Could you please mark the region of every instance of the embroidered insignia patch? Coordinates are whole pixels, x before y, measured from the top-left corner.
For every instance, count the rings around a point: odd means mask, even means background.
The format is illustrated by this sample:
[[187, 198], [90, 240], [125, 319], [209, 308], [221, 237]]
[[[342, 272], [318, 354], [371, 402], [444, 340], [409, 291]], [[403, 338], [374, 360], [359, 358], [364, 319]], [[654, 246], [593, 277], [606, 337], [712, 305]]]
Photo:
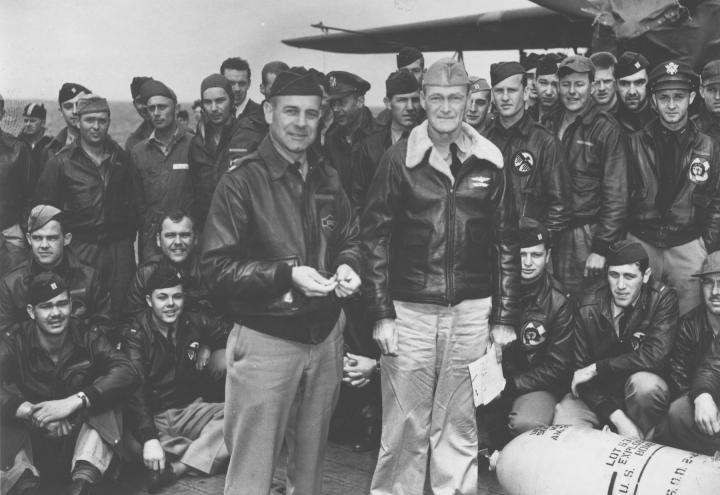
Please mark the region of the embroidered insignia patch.
[[535, 166], [535, 159], [532, 153], [528, 151], [518, 151], [513, 158], [512, 168], [513, 172], [520, 176], [526, 176], [530, 174], [533, 170]]
[[331, 231], [333, 231], [336, 225], [336, 221], [333, 215], [331, 214], [326, 216], [321, 219], [321, 226], [323, 229], [327, 229]]
[[332, 88], [336, 88], [337, 86], [337, 81], [335, 77], [333, 76], [331, 76], [328, 81], [330, 87]]
[[667, 74], [669, 75], [673, 75], [677, 74], [679, 66], [673, 62], [670, 62], [664, 66]]
[[196, 358], [198, 353], [199, 347], [199, 343], [196, 341], [188, 345], [187, 352], [187, 356], [190, 361], [194, 361]]
[[695, 183], [700, 184], [706, 182], [708, 179], [709, 162], [705, 159], [702, 159], [698, 157], [695, 157], [690, 164], [689, 171], [688, 175], [690, 180]]
[[546, 330], [542, 323], [531, 321], [524, 325], [521, 332], [522, 344], [526, 347], [537, 347], [546, 341]]

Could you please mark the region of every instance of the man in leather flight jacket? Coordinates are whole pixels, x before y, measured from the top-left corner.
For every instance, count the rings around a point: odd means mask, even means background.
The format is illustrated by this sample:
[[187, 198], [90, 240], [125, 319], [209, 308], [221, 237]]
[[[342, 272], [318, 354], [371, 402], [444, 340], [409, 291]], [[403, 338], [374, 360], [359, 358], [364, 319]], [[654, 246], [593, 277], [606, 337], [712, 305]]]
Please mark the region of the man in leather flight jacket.
[[443, 58], [428, 69], [420, 98], [429, 118], [385, 153], [370, 188], [361, 223], [366, 272], [364, 294], [367, 298], [369, 316], [375, 321], [374, 337], [381, 349], [383, 420], [381, 448], [371, 487], [372, 494], [422, 493], [430, 454], [429, 483], [435, 489], [461, 494], [477, 492], [477, 433], [470, 375], [456, 371], [485, 354], [491, 331], [498, 345], [505, 345], [514, 339], [518, 312], [519, 267], [516, 218], [510, 183], [505, 180], [501, 152], [462, 120], [468, 98], [469, 78], [461, 63]]
[[650, 74], [650, 91], [659, 116], [630, 138], [631, 158], [630, 174], [632, 185], [628, 226], [628, 238], [642, 243], [650, 257], [650, 264], [655, 278], [666, 282], [677, 290], [681, 316], [701, 303], [697, 284], [691, 277], [700, 267], [707, 254], [720, 247], [720, 153], [717, 144], [708, 136], [698, 131], [693, 123], [688, 121], [688, 108], [694, 97], [697, 77], [688, 65], [680, 62], [669, 61], [657, 66]]
[[535, 123], [526, 109], [524, 96], [527, 92], [526, 74], [522, 65], [516, 62], [501, 62], [491, 65], [491, 77], [492, 91], [498, 114], [485, 136], [499, 148], [503, 155], [505, 167], [511, 179], [517, 213], [519, 218], [526, 217], [534, 218], [544, 224], [551, 236], [555, 236], [567, 227], [569, 215], [566, 204], [566, 192], [565, 179], [566, 167], [561, 146], [556, 137], [540, 124]]
[[574, 358], [571, 391], [557, 406], [554, 423], [598, 428], [604, 424], [611, 425], [619, 434], [644, 439], [651, 439], [658, 424], [665, 415], [670, 396], [667, 382], [668, 364], [677, 329], [678, 305], [675, 290], [652, 278], [647, 254], [640, 243], [624, 240], [611, 245], [608, 255], [607, 282], [582, 298], [578, 304], [575, 319]]
[[[43, 272], [33, 278], [28, 291], [27, 310], [33, 319], [5, 332], [0, 340], [0, 375], [2, 379], [0, 390], [0, 411], [2, 415], [3, 440], [2, 444], [3, 476], [27, 490], [39, 482], [38, 477], [72, 466], [72, 480], [71, 495], [87, 494], [90, 485], [96, 484], [108, 468], [122, 437], [122, 422], [120, 411], [123, 403], [141, 382], [134, 365], [96, 327], [88, 328], [81, 322], [70, 317], [70, 300], [69, 291], [63, 279], [53, 272]], [[14, 467], [5, 472], [8, 463]], [[68, 458], [72, 452], [72, 464]], [[3, 478], [3, 490], [7, 482]]]
[[207, 284], [225, 300], [224, 313], [236, 322], [227, 344], [225, 436], [231, 455], [224, 493], [268, 493], [285, 433], [290, 453], [288, 483], [296, 493], [312, 495], [321, 493], [322, 463], [331, 415], [338, 397], [343, 360], [342, 316], [339, 297], [349, 297], [359, 289], [360, 254], [357, 219], [342, 188], [339, 174], [311, 149], [320, 119], [322, 91], [314, 74], [301, 68], [280, 72], [272, 86], [270, 96], [263, 106], [270, 133], [255, 151], [222, 177], [213, 197], [204, 232], [201, 268]]
[[700, 279], [704, 302], [681, 319], [670, 363], [670, 385], [674, 400], [670, 406], [667, 420], [660, 429], [662, 442], [676, 447], [711, 455], [720, 449], [720, 413], [718, 409], [720, 402], [720, 332], [720, 251], [716, 251], [707, 257], [700, 270], [695, 276]]

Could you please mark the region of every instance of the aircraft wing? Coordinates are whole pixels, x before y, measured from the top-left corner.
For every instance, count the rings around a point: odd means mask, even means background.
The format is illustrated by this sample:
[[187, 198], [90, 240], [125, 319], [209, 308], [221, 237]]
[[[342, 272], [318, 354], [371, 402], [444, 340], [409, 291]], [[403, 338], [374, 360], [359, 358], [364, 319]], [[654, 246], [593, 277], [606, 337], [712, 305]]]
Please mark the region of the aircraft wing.
[[568, 47], [588, 47], [592, 43], [592, 17], [575, 18], [541, 7], [531, 7], [523, 9], [503, 11], [400, 25], [389, 26], [359, 31], [348, 31], [283, 40], [289, 46], [341, 53], [392, 53], [404, 46], [414, 46], [425, 52], [439, 51], [541, 49]]

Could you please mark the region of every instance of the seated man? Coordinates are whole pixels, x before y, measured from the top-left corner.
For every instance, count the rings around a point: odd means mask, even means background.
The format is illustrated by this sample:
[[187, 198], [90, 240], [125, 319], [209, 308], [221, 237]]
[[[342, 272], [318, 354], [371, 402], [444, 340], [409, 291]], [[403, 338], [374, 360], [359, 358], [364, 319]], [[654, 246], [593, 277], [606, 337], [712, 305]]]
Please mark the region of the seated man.
[[572, 309], [567, 296], [559, 283], [546, 270], [550, 258], [549, 233], [541, 223], [529, 218], [524, 218], [520, 229], [521, 285], [521, 296], [522, 318], [517, 340], [504, 355], [504, 373], [507, 379], [506, 389], [503, 394], [513, 400], [508, 419], [508, 427], [511, 434], [515, 436], [538, 426], [552, 424], [556, 404], [568, 390], [569, 384], [568, 364], [572, 355]]
[[216, 315], [208, 298], [208, 291], [200, 275], [196, 251], [197, 235], [194, 221], [190, 214], [181, 209], [177, 209], [165, 214], [159, 222], [159, 228], [156, 234], [156, 242], [161, 251], [160, 255], [140, 265], [131, 283], [124, 310], [123, 322], [128, 323], [147, 309], [146, 296], [147, 282], [156, 269], [161, 266], [169, 266], [180, 272], [185, 280], [186, 307], [187, 311], [200, 312], [210, 315]]
[[667, 374], [668, 362], [677, 330], [678, 314], [678, 300], [675, 290], [651, 278], [648, 255], [640, 243], [622, 240], [611, 245], [607, 259], [607, 282], [582, 298], [578, 305], [575, 321], [575, 370], [571, 385], [572, 395], [566, 395], [556, 409], [554, 423], [596, 427], [607, 423], [620, 434], [643, 439], [651, 439], [656, 426], [665, 414], [669, 400], [669, 389], [663, 377]]
[[32, 251], [32, 257], [0, 280], [0, 329], [6, 329], [12, 324], [24, 322], [30, 318], [26, 308], [27, 300], [28, 286], [33, 276], [45, 271], [55, 272], [64, 279], [68, 287], [72, 304], [70, 310], [72, 316], [93, 325], [108, 327], [112, 325], [110, 295], [97, 270], [83, 263], [69, 250], [64, 249], [71, 243], [72, 234], [66, 231], [61, 211], [53, 206], [45, 205], [37, 205], [32, 210], [28, 219], [26, 236]]
[[27, 298], [27, 310], [32, 320], [20, 324], [18, 329], [4, 332], [0, 341], [0, 370], [2, 381], [0, 392], [0, 411], [2, 415], [3, 437], [2, 448], [3, 466], [13, 465], [2, 477], [3, 493], [15, 484], [15, 493], [37, 493], [40, 479], [47, 480], [56, 476], [66, 477], [71, 468], [72, 485], [70, 491], [72, 495], [88, 493], [90, 486], [99, 482], [109, 466], [113, 456], [113, 448], [120, 442], [122, 421], [116, 409], [130, 396], [140, 382], [138, 373], [123, 353], [117, 350], [96, 327], [86, 328], [77, 320], [70, 318], [71, 304], [69, 289], [62, 278], [51, 271], [34, 276], [29, 286]]
[[717, 335], [720, 331], [720, 251], [716, 251], [707, 257], [700, 270], [695, 276], [700, 278], [704, 303], [687, 314], [681, 319], [675, 346], [670, 360], [671, 372], [669, 383], [675, 399], [670, 406], [667, 422], [663, 423], [660, 439], [664, 443], [681, 448], [711, 455], [720, 449], [720, 414], [718, 410], [720, 395], [720, 339]]
[[[168, 266], [161, 266], [151, 274], [146, 284], [146, 309], [124, 332], [124, 347], [132, 362], [143, 376], [143, 385], [132, 398], [128, 411], [128, 423], [134, 436], [142, 445], [144, 464], [150, 472], [149, 490], [153, 492], [172, 482], [190, 470], [210, 475], [218, 471], [229, 458], [223, 435], [224, 403], [205, 403], [201, 398], [204, 388], [200, 371], [204, 363], [197, 360], [199, 347], [204, 344], [215, 350], [226, 346], [227, 330], [216, 322], [194, 313], [185, 313], [184, 279], [180, 273]], [[173, 462], [165, 457], [167, 451]]]

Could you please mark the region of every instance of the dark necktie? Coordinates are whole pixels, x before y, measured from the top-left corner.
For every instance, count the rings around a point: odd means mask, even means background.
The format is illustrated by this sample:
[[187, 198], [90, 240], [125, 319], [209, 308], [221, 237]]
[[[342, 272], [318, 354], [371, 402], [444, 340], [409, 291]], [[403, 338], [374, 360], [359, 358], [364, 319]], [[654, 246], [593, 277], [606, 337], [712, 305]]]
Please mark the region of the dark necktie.
[[403, 131], [401, 135], [400, 140], [407, 139], [409, 136], [409, 131], [405, 130], [406, 131]]
[[619, 337], [622, 338], [626, 333], [627, 328], [630, 321], [632, 317], [633, 311], [633, 307], [626, 307], [623, 311], [619, 319]]
[[450, 147], [451, 155], [451, 163], [450, 168], [453, 175], [456, 179], [462, 164], [458, 155], [458, 148], [455, 143], [451, 143]]

